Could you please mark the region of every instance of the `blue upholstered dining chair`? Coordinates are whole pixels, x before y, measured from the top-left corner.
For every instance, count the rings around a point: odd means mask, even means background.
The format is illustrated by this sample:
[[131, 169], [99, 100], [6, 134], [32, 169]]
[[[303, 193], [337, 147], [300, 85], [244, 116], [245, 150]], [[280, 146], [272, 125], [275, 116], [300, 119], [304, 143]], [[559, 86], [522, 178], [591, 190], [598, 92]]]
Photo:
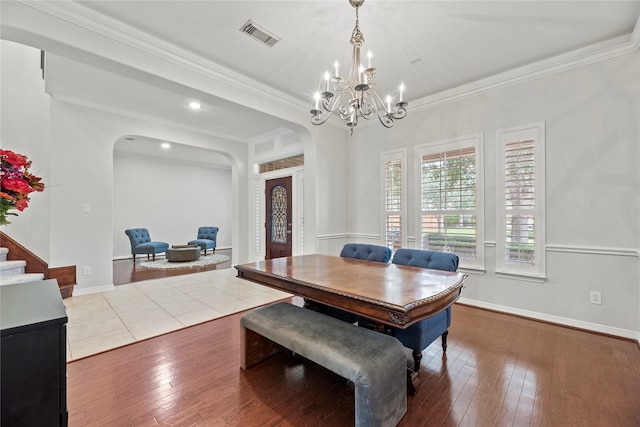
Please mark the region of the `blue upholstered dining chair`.
[[197, 239], [188, 242], [189, 245], [198, 245], [204, 251], [205, 257], [208, 249], [212, 249], [212, 253], [215, 253], [215, 250], [217, 242], [217, 234], [220, 228], [212, 226], [204, 226], [198, 228]]
[[[377, 245], [348, 243], [342, 249], [339, 257], [386, 263], [390, 260], [392, 253], [391, 249], [387, 247]], [[314, 303], [319, 312], [350, 323], [354, 323], [360, 319], [356, 314], [343, 310], [319, 303]]]
[[[404, 346], [413, 350], [414, 372], [419, 372], [420, 363], [422, 356], [422, 351], [441, 335], [443, 352], [446, 352], [448, 329], [451, 323], [452, 306], [449, 306], [446, 310], [412, 325], [405, 329], [392, 328], [392, 333]], [[393, 264], [410, 266], [456, 272], [458, 267], [459, 259], [457, 255], [450, 253], [413, 249], [398, 249], [395, 254], [392, 261]]]
[[136, 254], [146, 254], [149, 259], [149, 255], [153, 255], [153, 259], [155, 262], [155, 254], [165, 252], [169, 248], [169, 244], [164, 242], [156, 242], [151, 240], [149, 232], [146, 228], [125, 229], [126, 234], [129, 238], [131, 246], [131, 253], [132, 253], [134, 262], [135, 262]]

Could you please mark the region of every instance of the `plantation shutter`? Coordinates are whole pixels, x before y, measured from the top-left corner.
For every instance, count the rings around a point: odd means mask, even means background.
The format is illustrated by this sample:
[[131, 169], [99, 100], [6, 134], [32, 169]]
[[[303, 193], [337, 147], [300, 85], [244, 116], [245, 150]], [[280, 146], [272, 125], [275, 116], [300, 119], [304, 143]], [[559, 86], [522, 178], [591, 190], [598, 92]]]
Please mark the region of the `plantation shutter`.
[[462, 259], [476, 259], [476, 253], [476, 150], [473, 146], [442, 152], [423, 155], [421, 159], [421, 202], [422, 216], [421, 220], [422, 242], [422, 248], [427, 250], [454, 252]]
[[535, 263], [535, 244], [536, 240], [535, 207], [535, 141], [531, 139], [520, 141], [506, 142], [504, 152], [504, 175], [505, 183], [504, 187], [505, 213], [505, 254], [507, 263], [527, 264], [531, 265]]
[[393, 250], [402, 247], [403, 236], [402, 235], [402, 195], [403, 191], [402, 172], [402, 160], [398, 159], [384, 162], [384, 199], [385, 221], [385, 245]]

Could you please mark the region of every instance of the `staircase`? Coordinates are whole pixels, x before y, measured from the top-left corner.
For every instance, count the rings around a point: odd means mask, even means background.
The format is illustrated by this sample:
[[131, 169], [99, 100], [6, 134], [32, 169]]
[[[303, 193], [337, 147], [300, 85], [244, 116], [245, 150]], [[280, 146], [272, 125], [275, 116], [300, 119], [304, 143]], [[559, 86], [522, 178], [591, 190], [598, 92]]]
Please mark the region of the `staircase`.
[[13, 284], [30, 282], [44, 279], [44, 273], [25, 273], [26, 261], [22, 260], [7, 260], [7, 256], [9, 252], [8, 248], [0, 247], [0, 286]]
[[74, 265], [55, 267], [49, 267], [47, 263], [2, 231], [0, 231], [0, 243], [3, 245], [0, 248], [0, 285], [7, 285], [34, 281], [46, 279], [53, 279], [57, 280], [60, 291], [63, 298], [71, 297], [76, 283], [76, 266]]

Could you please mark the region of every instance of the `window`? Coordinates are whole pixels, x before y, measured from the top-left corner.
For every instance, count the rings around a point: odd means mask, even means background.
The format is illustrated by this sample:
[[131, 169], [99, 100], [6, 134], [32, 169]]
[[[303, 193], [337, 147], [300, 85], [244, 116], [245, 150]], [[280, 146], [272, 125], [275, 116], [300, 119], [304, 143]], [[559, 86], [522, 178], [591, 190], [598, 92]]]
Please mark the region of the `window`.
[[382, 202], [383, 206], [383, 244], [395, 251], [400, 248], [406, 246], [406, 191], [405, 187], [406, 177], [406, 171], [404, 167], [406, 154], [405, 150], [396, 152], [382, 153], [381, 158], [382, 174], [383, 198]]
[[544, 256], [545, 235], [544, 218], [544, 169], [542, 164], [544, 157], [544, 123], [497, 131], [497, 140], [499, 144], [498, 203], [497, 210], [498, 214], [497, 267], [498, 272], [544, 278], [545, 273]]
[[482, 145], [483, 139], [480, 135], [463, 139], [452, 140], [418, 148], [418, 154], [420, 175], [418, 184], [420, 213], [419, 220], [420, 240], [419, 245], [426, 250], [452, 252], [460, 256], [460, 267], [484, 269], [484, 245], [483, 222]]
[[259, 164], [259, 172], [264, 173], [290, 168], [301, 166], [304, 166], [304, 155], [300, 155], [292, 157], [287, 158]]

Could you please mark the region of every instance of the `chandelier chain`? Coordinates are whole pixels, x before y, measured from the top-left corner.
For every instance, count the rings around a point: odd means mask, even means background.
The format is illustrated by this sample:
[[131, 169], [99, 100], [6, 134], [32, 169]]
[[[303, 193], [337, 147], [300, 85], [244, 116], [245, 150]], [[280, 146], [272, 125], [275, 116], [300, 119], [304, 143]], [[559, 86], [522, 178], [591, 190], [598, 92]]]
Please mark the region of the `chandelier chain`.
[[359, 27], [359, 7], [356, 7], [356, 17], [355, 26], [352, 32], [351, 39], [351, 44], [356, 45], [359, 47], [361, 47], [365, 40], [364, 41], [364, 36]]

